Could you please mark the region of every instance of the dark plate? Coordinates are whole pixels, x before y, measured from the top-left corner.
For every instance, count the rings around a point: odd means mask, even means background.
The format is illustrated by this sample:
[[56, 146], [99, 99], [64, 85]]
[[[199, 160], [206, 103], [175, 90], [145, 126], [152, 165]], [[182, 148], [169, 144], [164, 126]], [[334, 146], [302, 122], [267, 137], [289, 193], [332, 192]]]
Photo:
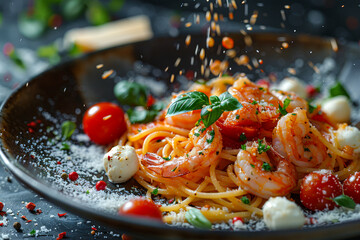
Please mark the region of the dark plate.
[[[47, 127], [54, 126], [54, 122], [68, 119], [75, 120], [80, 127], [82, 115], [89, 106], [95, 102], [115, 100], [112, 91], [115, 81], [111, 78], [103, 80], [101, 76], [104, 70], [114, 69], [118, 76], [127, 77], [134, 75], [150, 76], [158, 81], [166, 82], [168, 95], [173, 88], [177, 89], [183, 84], [179, 78], [173, 85], [169, 84], [170, 75], [182, 69], [189, 70], [198, 70], [201, 63], [195, 59], [194, 64], [190, 64], [190, 56], [194, 55], [196, 43], [199, 43], [199, 50], [205, 41], [203, 36], [192, 36], [193, 46], [187, 47], [183, 46], [185, 36], [177, 38], [162, 38], [113, 48], [93, 53], [77, 59], [65, 62], [50, 69], [35, 77], [12, 94], [2, 106], [1, 113], [1, 155], [3, 163], [25, 186], [58, 205], [83, 217], [116, 227], [138, 236], [159, 238], [216, 239], [237, 239], [241, 238], [262, 239], [322, 239], [331, 239], [360, 235], [360, 220], [300, 230], [284, 231], [235, 232], [231, 231], [208, 231], [171, 227], [148, 220], [121, 216], [105, 213], [96, 208], [84, 204], [57, 187], [49, 176], [58, 173], [53, 161], [46, 160], [46, 140], [53, 137], [51, 132], [46, 131]], [[270, 73], [276, 74], [280, 78], [289, 74], [287, 70], [288, 67], [296, 68], [299, 78], [306, 79], [318, 78], [319, 83], [338, 77], [345, 81], [354, 99], [359, 99], [359, 83], [357, 79], [360, 51], [358, 47], [351, 44], [339, 45], [339, 52], [334, 52], [328, 39], [324, 39], [305, 36], [294, 36], [275, 34], [255, 34], [251, 35], [254, 45], [245, 48], [243, 36], [238, 34], [233, 35], [239, 54], [247, 53], [251, 58], [262, 59], [264, 63], [260, 68], [250, 71], [246, 68], [231, 64], [231, 72], [246, 71], [253, 80], [264, 77]], [[319, 68], [322, 74], [316, 74], [309, 65], [323, 63], [325, 58], [332, 58], [335, 62], [334, 66], [324, 64]], [[41, 120], [41, 128], [30, 134], [27, 123], [36, 120]], [[216, 57], [217, 49], [213, 49], [207, 57], [221, 58], [225, 56]], [[135, 182], [131, 181], [121, 186], [131, 190]], [[114, 191], [120, 186], [108, 183], [108, 191]], [[281, 44], [284, 40], [291, 46], [287, 49], [281, 49]], [[182, 59], [178, 67], [173, 66], [179, 55]], [[44, 112], [53, 117], [54, 121], [44, 117]], [[95, 67], [99, 64], [105, 64], [101, 71]], [[170, 66], [168, 72], [158, 71]], [[91, 184], [95, 184], [93, 179], [89, 177]], [[327, 71], [324, 66], [331, 66]], [[179, 42], [179, 50], [176, 49]]]

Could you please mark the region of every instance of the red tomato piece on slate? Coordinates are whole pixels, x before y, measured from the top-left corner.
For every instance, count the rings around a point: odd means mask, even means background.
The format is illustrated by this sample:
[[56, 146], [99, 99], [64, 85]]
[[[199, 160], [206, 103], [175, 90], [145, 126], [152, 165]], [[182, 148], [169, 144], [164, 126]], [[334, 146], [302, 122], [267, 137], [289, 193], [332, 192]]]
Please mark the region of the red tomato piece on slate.
[[356, 172], [348, 177], [344, 182], [343, 186], [344, 192], [344, 194], [352, 198], [355, 202], [356, 203], [360, 204], [360, 172]]
[[118, 212], [121, 215], [128, 215], [139, 216], [143, 217], [150, 218], [162, 221], [162, 214], [158, 206], [152, 201], [145, 199], [140, 198], [138, 199], [134, 199], [127, 202], [121, 206]]
[[330, 210], [334, 208], [336, 204], [332, 199], [342, 194], [342, 186], [338, 178], [329, 171], [322, 170], [310, 173], [304, 177], [302, 181], [300, 193], [300, 199], [303, 205], [307, 208], [314, 211], [319, 210], [329, 209]]

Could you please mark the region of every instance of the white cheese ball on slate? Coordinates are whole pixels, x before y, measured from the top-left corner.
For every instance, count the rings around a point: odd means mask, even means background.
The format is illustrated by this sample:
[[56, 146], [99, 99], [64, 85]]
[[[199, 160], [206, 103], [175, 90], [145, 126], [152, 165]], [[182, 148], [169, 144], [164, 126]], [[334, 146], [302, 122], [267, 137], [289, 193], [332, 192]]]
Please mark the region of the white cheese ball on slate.
[[336, 132], [336, 138], [339, 145], [341, 149], [345, 147], [345, 146], [349, 146], [353, 148], [355, 153], [360, 153], [360, 130], [357, 128], [352, 126], [348, 126], [345, 124], [339, 127], [339, 128]]
[[306, 88], [301, 80], [297, 78], [293, 77], [287, 77], [282, 80], [277, 87], [277, 89], [287, 92], [293, 92], [299, 96], [303, 98], [305, 98], [307, 97], [307, 93]]
[[350, 122], [351, 112], [351, 105], [347, 97], [343, 96], [336, 96], [324, 102], [321, 107], [321, 110], [326, 113], [330, 120], [335, 123], [339, 123]]
[[301, 228], [305, 223], [305, 217], [303, 212], [300, 207], [293, 202], [288, 200], [284, 197], [274, 197], [276, 198], [271, 198], [265, 203], [263, 207], [264, 221], [267, 227], [272, 230], [286, 229], [295, 228]]
[[109, 152], [105, 154], [103, 159], [105, 170], [109, 178], [109, 180], [115, 183], [120, 183], [124, 182], [128, 180], [138, 171], [139, 167], [138, 159], [134, 148], [130, 146], [114, 146]]

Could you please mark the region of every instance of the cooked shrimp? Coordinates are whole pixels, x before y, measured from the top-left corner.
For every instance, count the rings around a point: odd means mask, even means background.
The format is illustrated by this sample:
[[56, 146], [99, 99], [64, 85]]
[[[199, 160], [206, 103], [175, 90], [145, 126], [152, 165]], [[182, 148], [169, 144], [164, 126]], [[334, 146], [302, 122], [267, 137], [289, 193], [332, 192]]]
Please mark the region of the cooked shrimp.
[[[164, 112], [165, 122], [165, 123], [170, 125], [187, 129], [192, 129], [200, 118], [201, 118], [201, 110], [196, 110], [180, 114], [166, 117], [165, 115], [171, 103], [170, 103]], [[184, 91], [177, 94], [173, 94], [172, 100], [173, 99], [174, 99], [181, 94], [185, 93]]]
[[222, 137], [218, 127], [214, 124], [207, 128], [202, 125], [193, 128], [189, 135], [190, 140], [194, 146], [190, 152], [183, 155], [179, 157], [173, 158], [167, 161], [163, 158], [156, 154], [152, 153], [146, 153], [141, 159], [143, 165], [155, 172], [165, 177], [176, 177], [184, 175], [210, 166], [219, 156], [221, 152], [223, 146], [222, 141]]
[[310, 123], [305, 110], [297, 108], [293, 113], [289, 113], [280, 119], [276, 127], [273, 131], [273, 139], [272, 143], [275, 150], [288, 159], [296, 166], [305, 167], [315, 167], [324, 161], [327, 157], [327, 147], [312, 133], [311, 129], [315, 127]]
[[165, 123], [170, 125], [187, 129], [192, 129], [195, 125], [197, 121], [201, 118], [201, 110], [195, 110], [193, 111], [184, 113], [167, 117], [165, 117]]
[[283, 104], [277, 97], [270, 93], [266, 87], [257, 85], [246, 78], [241, 78], [235, 82], [232, 87], [229, 88], [229, 93], [234, 97], [241, 103], [247, 106], [237, 110], [236, 114], [240, 114], [239, 124], [245, 119], [244, 124], [248, 124], [245, 122], [249, 120], [259, 123], [263, 123], [270, 124], [273, 128], [276, 123], [280, 114], [278, 110], [278, 106]]
[[300, 97], [294, 93], [292, 92], [287, 92], [279, 90], [272, 90], [271, 93], [284, 103], [285, 99], [289, 99], [291, 100], [290, 103], [286, 109], [289, 112], [291, 112], [298, 107], [302, 109], [308, 110], [308, 104], [306, 100]]
[[248, 192], [260, 197], [267, 198], [278, 196], [283, 196], [289, 194], [292, 189], [296, 186], [296, 174], [295, 167], [286, 159], [281, 156], [272, 148], [265, 152], [259, 153], [259, 144], [265, 144], [261, 142], [248, 142], [246, 145], [246, 150], [240, 149], [235, 162], [234, 167], [235, 173], [242, 184], [241, 187]]

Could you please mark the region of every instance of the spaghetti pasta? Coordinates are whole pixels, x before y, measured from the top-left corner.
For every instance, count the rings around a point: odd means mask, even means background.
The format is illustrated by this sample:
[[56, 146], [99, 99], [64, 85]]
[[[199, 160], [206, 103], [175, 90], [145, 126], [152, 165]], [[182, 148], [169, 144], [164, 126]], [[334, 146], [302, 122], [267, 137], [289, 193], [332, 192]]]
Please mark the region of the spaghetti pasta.
[[[262, 216], [262, 206], [268, 200], [256, 192], [264, 190], [270, 192], [275, 196], [288, 196], [292, 193], [299, 193], [301, 179], [308, 173], [321, 169], [329, 169], [342, 180], [360, 169], [359, 157], [356, 153], [350, 154], [339, 147], [334, 139], [337, 126], [333, 124], [313, 118], [317, 113], [311, 114], [305, 109], [294, 108], [287, 113], [283, 98], [282, 102], [265, 87], [257, 85], [241, 76], [239, 77], [220, 77], [212, 80], [204, 85], [194, 84], [189, 90], [218, 96], [227, 90], [229, 85], [234, 96], [244, 107], [231, 112], [224, 112], [218, 121], [207, 129], [194, 123], [192, 131], [181, 125], [181, 116], [178, 117], [175, 125], [171, 125], [172, 121], [165, 121], [164, 113], [155, 122], [147, 124], [128, 124], [128, 132], [120, 138], [118, 145], [129, 145], [134, 147], [139, 158], [140, 168], [134, 177], [137, 182], [147, 190], [147, 198], [152, 198], [152, 192], [156, 189], [157, 193], [169, 201], [159, 208], [164, 214], [164, 221], [168, 223], [180, 220], [177, 214], [181, 214], [190, 206], [199, 207], [206, 218], [213, 222], [226, 222], [235, 217], [250, 218], [254, 216]], [[303, 121], [297, 124], [308, 124], [311, 130], [311, 134], [305, 134], [304, 138], [299, 140], [285, 139], [285, 141], [297, 141], [295, 150], [304, 155], [303, 159], [312, 159], [316, 153], [311, 153], [307, 145], [314, 137], [319, 141], [318, 145], [310, 145], [316, 148], [320, 143], [327, 155], [321, 159], [320, 163], [297, 165], [275, 150], [279, 141], [274, 146], [275, 129], [282, 132], [290, 131], [294, 136], [298, 133], [292, 129], [284, 129], [288, 126], [278, 124], [279, 119], [291, 116], [299, 122], [301, 111], [306, 112]], [[275, 184], [280, 186], [287, 184], [284, 179], [284, 175], [279, 175], [279, 179], [284, 182], [277, 182], [272, 185], [265, 183], [253, 191], [251, 187], [250, 175], [247, 182], [240, 178], [238, 174], [245, 174], [249, 171], [259, 174], [259, 178], [284, 171], [283, 164], [288, 164], [287, 177], [293, 179], [294, 186], [285, 186], [281, 194], [271, 187]], [[250, 169], [234, 167], [240, 156], [240, 152], [249, 156]], [[298, 97], [293, 94], [289, 95], [297, 97], [288, 101], [297, 101]], [[282, 114], [279, 108], [283, 108], [286, 114]], [[278, 158], [277, 163], [273, 161], [274, 156]], [[270, 101], [280, 104], [274, 106]], [[239, 138], [240, 134], [244, 134], [244, 138]], [[190, 119], [183, 120], [188, 124]], [[177, 166], [169, 170], [169, 166]], [[288, 187], [292, 191], [285, 191]], [[269, 169], [264, 168], [269, 164]], [[292, 176], [291, 169], [295, 172]], [[273, 179], [269, 178], [268, 183]]]

